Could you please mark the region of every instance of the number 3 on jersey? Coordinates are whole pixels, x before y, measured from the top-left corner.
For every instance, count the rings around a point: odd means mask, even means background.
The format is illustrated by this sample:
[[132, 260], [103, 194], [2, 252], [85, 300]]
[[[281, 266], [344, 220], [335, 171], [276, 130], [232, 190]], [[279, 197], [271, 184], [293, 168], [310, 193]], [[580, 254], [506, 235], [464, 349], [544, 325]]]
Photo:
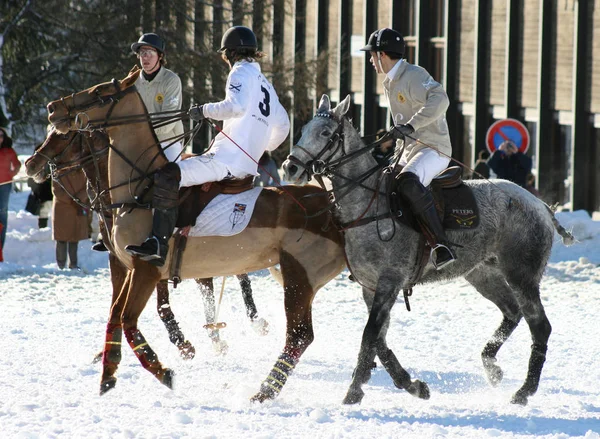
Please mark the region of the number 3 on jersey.
[[264, 97], [263, 101], [259, 103], [259, 109], [262, 114], [264, 117], [268, 117], [270, 114], [270, 96], [268, 90], [263, 86], [261, 86], [261, 91], [263, 92], [264, 96]]

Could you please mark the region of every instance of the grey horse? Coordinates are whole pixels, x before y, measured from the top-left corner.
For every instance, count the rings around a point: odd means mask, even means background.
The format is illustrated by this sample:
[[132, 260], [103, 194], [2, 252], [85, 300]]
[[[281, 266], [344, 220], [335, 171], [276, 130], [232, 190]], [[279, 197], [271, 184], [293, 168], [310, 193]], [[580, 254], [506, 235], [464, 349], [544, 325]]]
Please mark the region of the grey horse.
[[[391, 311], [400, 289], [409, 288], [419, 250], [420, 233], [390, 218], [382, 219], [389, 210], [387, 197], [381, 195], [391, 176], [374, 170], [378, 165], [346, 116], [350, 103], [349, 96], [332, 109], [328, 95], [323, 95], [315, 117], [302, 130], [302, 136], [291, 152], [283, 166], [286, 181], [304, 185], [315, 175], [324, 175], [330, 178], [336, 205], [335, 216], [338, 224], [345, 229], [346, 254], [352, 274], [362, 287], [365, 301], [370, 312], [363, 334], [358, 360], [344, 404], [360, 403], [364, 395], [361, 386], [369, 381], [374, 360], [377, 355], [396, 386], [420, 398], [427, 399], [431, 396], [427, 384], [419, 380], [413, 381], [386, 343]], [[464, 182], [472, 189], [480, 214], [479, 226], [471, 230], [447, 230], [448, 237], [455, 246], [458, 260], [438, 271], [429, 261], [423, 271], [421, 282], [431, 282], [463, 276], [480, 294], [495, 304], [503, 314], [502, 322], [484, 348], [482, 354], [483, 365], [490, 383], [495, 386], [503, 379], [503, 372], [496, 362], [496, 354], [524, 317], [530, 329], [532, 340], [527, 376], [523, 385], [512, 397], [511, 403], [526, 405], [529, 397], [537, 391], [545, 359], [551, 327], [540, 299], [539, 285], [551, 251], [555, 229], [560, 233], [565, 244], [572, 244], [573, 237], [559, 224], [550, 208], [523, 188], [504, 180], [474, 180]]]

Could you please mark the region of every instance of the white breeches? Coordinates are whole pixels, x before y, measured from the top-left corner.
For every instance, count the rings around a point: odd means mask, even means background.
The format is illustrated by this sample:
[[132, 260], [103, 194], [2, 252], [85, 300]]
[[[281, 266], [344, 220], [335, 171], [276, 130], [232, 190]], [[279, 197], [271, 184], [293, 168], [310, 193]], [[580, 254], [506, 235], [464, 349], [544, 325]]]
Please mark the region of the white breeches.
[[430, 184], [433, 178], [447, 167], [450, 162], [450, 158], [439, 154], [437, 151], [429, 148], [425, 148], [417, 152], [406, 164], [405, 157], [402, 157], [399, 163], [403, 168], [400, 173], [411, 172], [417, 175], [421, 183], [426, 187]]
[[181, 170], [181, 178], [180, 187], [188, 187], [214, 181], [220, 181], [228, 177], [242, 178], [249, 175], [244, 172], [237, 172], [229, 167], [225, 164], [215, 159], [213, 153], [207, 153], [202, 155], [196, 156], [179, 162], [178, 164]]

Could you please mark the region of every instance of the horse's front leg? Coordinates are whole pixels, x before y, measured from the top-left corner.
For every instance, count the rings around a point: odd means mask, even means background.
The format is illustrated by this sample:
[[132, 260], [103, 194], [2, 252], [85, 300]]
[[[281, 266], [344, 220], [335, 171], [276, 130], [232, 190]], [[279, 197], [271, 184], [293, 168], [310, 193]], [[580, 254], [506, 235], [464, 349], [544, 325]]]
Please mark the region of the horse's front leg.
[[362, 385], [369, 381], [371, 374], [371, 370], [375, 357], [378, 352], [378, 346], [382, 354], [384, 354], [382, 347], [385, 347], [386, 323], [388, 323], [391, 310], [397, 297], [397, 288], [390, 282], [383, 282], [380, 280], [376, 289], [368, 320], [363, 333], [360, 350], [359, 351], [358, 360], [349, 389], [343, 401], [344, 404], [353, 404], [360, 403], [364, 395]]
[[280, 261], [281, 271], [283, 275], [284, 289], [284, 302], [286, 317], [286, 343], [282, 352], [276, 361], [268, 376], [261, 385], [259, 392], [250, 399], [254, 402], [263, 402], [269, 399], [273, 399], [279, 394], [302, 355], [314, 339], [312, 319], [312, 302], [316, 293], [309, 280], [304, 268], [296, 259], [286, 252], [282, 251]]
[[129, 287], [126, 301], [121, 318], [124, 333], [128, 343], [144, 368], [154, 375], [161, 383], [171, 389], [173, 385], [173, 371], [163, 367], [156, 354], [152, 349], [141, 332], [137, 327], [138, 319], [146, 305], [156, 285], [160, 279], [160, 274], [157, 267], [142, 261], [137, 258], [133, 258], [133, 266], [129, 278]]
[[105, 393], [116, 385], [116, 379], [115, 374], [121, 359], [121, 351], [122, 327], [120, 317], [126, 298], [126, 293], [129, 283], [129, 274], [126, 268], [114, 255], [109, 254], [109, 262], [111, 277], [111, 281], [113, 289], [109, 319], [107, 326], [105, 338], [105, 343], [100, 357], [102, 361], [103, 369], [100, 390], [101, 395]]
[[157, 297], [157, 310], [160, 317], [168, 332], [170, 341], [179, 349], [182, 358], [187, 359], [193, 359], [195, 355], [195, 348], [185, 337], [180, 328], [170, 305], [168, 283], [166, 280], [162, 280], [156, 285]]

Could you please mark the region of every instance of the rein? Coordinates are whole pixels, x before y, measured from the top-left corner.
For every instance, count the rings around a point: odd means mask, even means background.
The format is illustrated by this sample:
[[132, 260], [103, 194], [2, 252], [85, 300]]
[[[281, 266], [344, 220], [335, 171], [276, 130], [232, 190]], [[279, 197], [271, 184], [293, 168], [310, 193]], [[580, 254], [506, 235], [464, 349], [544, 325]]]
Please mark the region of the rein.
[[[291, 155], [287, 157], [289, 161], [303, 168], [304, 172], [315, 177], [328, 196], [333, 195], [333, 190], [326, 190], [321, 176], [341, 178], [347, 182], [338, 189], [347, 189], [327, 207], [319, 211], [310, 217], [318, 216], [339, 206], [339, 202], [358, 187], [371, 191], [373, 195], [367, 207], [359, 217], [352, 221], [338, 225], [339, 231], [345, 231], [351, 228], [391, 216], [391, 212], [386, 213], [383, 217], [381, 215], [364, 218], [375, 200], [381, 195], [386, 195], [379, 190], [384, 174], [383, 170], [389, 167], [378, 164], [366, 171], [355, 179], [350, 179], [336, 170], [362, 155], [373, 150], [378, 145], [386, 140], [386, 136], [374, 143], [365, 146], [350, 153], [345, 152], [345, 136], [343, 132], [344, 120], [338, 120], [331, 112], [323, 113], [316, 113], [315, 117], [322, 117], [331, 119], [337, 122], [338, 126], [321, 150], [314, 156], [300, 144], [293, 147], [300, 149], [312, 159], [305, 163]], [[366, 180], [378, 171], [382, 172], [374, 189], [363, 184]], [[333, 152], [326, 158], [322, 159], [326, 152], [333, 148]], [[341, 157], [337, 159], [332, 159], [341, 148]]]

